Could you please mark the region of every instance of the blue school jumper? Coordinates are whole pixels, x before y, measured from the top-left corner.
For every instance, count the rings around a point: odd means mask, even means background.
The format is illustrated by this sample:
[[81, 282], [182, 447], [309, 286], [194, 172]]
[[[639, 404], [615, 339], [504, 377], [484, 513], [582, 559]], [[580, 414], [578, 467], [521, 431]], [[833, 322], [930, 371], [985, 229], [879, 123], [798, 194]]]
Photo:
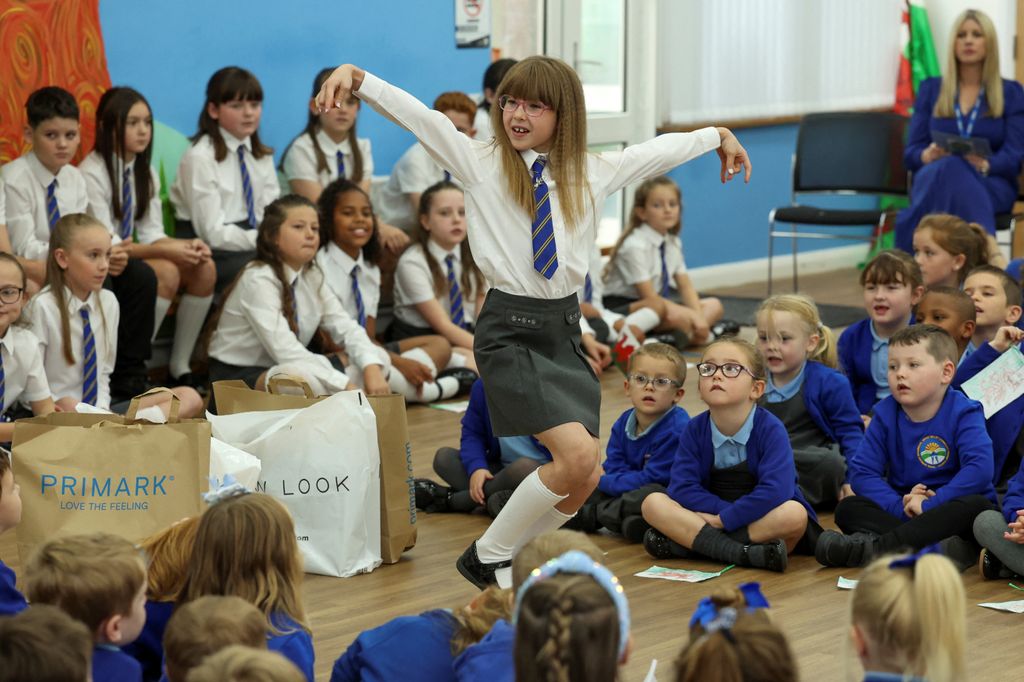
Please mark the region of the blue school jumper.
[[138, 638], [130, 644], [123, 647], [123, 651], [139, 662], [142, 667], [143, 681], [148, 682], [155, 682], [163, 678], [163, 648], [162, 641], [167, 624], [175, 609], [175, 601], [153, 601], [147, 600], [145, 605], [146, 617], [146, 622]]
[[96, 644], [93, 649], [92, 670], [92, 682], [142, 682], [142, 667], [135, 659], [125, 653], [115, 646], [102, 644]]
[[837, 349], [840, 365], [849, 381], [855, 402], [861, 414], [869, 414], [876, 401], [876, 387], [872, 372], [872, 349], [874, 338], [871, 327], [871, 318], [866, 318], [851, 325], [840, 335], [837, 345]]
[[1002, 510], [1008, 523], [1017, 519], [1017, 511], [1024, 509], [1024, 463], [1023, 461], [1020, 468], [1008, 481], [1006, 494], [1003, 499], [1003, 503]]
[[968, 495], [982, 494], [995, 503], [996, 497], [992, 482], [992, 443], [986, 431], [981, 405], [955, 390], [947, 390], [940, 408], [933, 418], [925, 422], [915, 423], [910, 420], [893, 397], [886, 398], [878, 403], [861, 447], [850, 462], [849, 479], [856, 493], [869, 498], [894, 517], [905, 521], [903, 497], [919, 482], [937, 493], [923, 502], [922, 509], [926, 511], [951, 500]]
[[605, 473], [601, 476], [598, 487], [601, 492], [614, 497], [650, 484], [668, 485], [671, 470], [680, 435], [691, 419], [684, 409], [674, 405], [670, 410], [660, 417], [639, 436], [634, 438], [629, 437], [628, 432], [635, 429], [635, 408], [628, 409], [620, 416], [613, 426], [606, 450], [606, 458], [603, 465]]
[[458, 682], [514, 682], [515, 676], [514, 656], [515, 636], [515, 629], [509, 621], [501, 619], [495, 622], [490, 631], [478, 642], [470, 646], [455, 658], [454, 665], [455, 676]]
[[23, 595], [16, 589], [16, 576], [13, 570], [0, 561], [0, 616], [16, 615], [27, 607], [27, 602]]
[[[985, 425], [993, 446], [993, 485], [999, 485], [1007, 458], [1016, 441], [1024, 423], [1024, 395], [1022, 395], [986, 420]], [[963, 383], [970, 379], [998, 358], [1000, 354], [989, 343], [985, 343], [961, 363], [956, 372], [952, 385], [955, 389], [961, 389]]]
[[[462, 419], [462, 425], [459, 455], [467, 476], [479, 469], [498, 471], [502, 466], [501, 440], [494, 435], [486, 400], [483, 381], [478, 378], [472, 386], [467, 410]], [[551, 454], [541, 443], [529, 435], [530, 442], [536, 447], [539, 457], [551, 461]]]
[[454, 681], [451, 641], [457, 622], [448, 610], [438, 609], [416, 615], [396, 618], [379, 627], [362, 632], [334, 664], [329, 682], [388, 682], [398, 680], [405, 682], [441, 682]]
[[805, 406], [809, 415], [816, 425], [832, 442], [837, 443], [844, 458], [849, 459], [859, 449], [864, 436], [864, 429], [858, 406], [854, 401], [850, 381], [841, 373], [815, 361], [807, 361], [804, 368], [803, 393]]
[[799, 501], [806, 509], [810, 519], [817, 520], [816, 515], [799, 490], [793, 454], [785, 427], [780, 420], [763, 408], [755, 407], [753, 428], [746, 445], [747, 461], [750, 472], [757, 480], [755, 488], [732, 503], [728, 503], [709, 491], [710, 479], [715, 459], [712, 441], [710, 412], [706, 411], [691, 420], [681, 435], [671, 472], [668, 493], [671, 498], [690, 511], [719, 515], [726, 532], [730, 532], [749, 525], [788, 500]]
[[279, 631], [283, 631], [286, 634], [268, 636], [267, 645], [268, 650], [279, 652], [293, 663], [302, 671], [309, 682], [314, 682], [314, 666], [315, 654], [311, 635], [287, 615], [276, 613], [270, 616], [270, 624]]

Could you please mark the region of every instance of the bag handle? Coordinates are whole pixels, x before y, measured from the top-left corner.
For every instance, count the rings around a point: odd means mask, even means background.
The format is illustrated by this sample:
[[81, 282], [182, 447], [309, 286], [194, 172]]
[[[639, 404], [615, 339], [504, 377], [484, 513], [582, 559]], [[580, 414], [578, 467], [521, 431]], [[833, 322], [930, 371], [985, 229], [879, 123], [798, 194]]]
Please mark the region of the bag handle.
[[169, 388], [163, 387], [155, 387], [147, 391], [132, 398], [125, 414], [125, 419], [129, 421], [135, 421], [137, 418], [137, 413], [140, 407], [141, 400], [146, 397], [153, 395], [165, 393], [170, 395], [170, 408], [167, 423], [176, 423], [179, 421], [180, 399]]
[[316, 397], [307, 381], [299, 376], [283, 374], [276, 374], [267, 381], [267, 391], [271, 394], [280, 395], [280, 387], [289, 386], [302, 390], [305, 398], [310, 399]]

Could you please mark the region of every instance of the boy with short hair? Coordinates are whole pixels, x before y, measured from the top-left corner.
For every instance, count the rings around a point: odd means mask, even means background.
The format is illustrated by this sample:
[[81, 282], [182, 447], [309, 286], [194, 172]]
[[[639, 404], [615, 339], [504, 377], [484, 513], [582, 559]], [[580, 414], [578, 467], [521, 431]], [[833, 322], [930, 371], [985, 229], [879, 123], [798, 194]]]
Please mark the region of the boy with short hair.
[[252, 604], [236, 596], [203, 596], [178, 608], [168, 623], [163, 640], [166, 679], [170, 682], [185, 682], [190, 671], [199, 665], [207, 657], [228, 646], [236, 644], [263, 650], [267, 648], [267, 624], [265, 616]]
[[945, 286], [937, 286], [927, 288], [916, 308], [915, 317], [918, 323], [935, 325], [946, 331], [956, 343], [958, 363], [962, 363], [967, 357], [965, 353], [970, 343], [975, 330], [976, 318], [975, 305], [971, 297], [959, 289]]
[[874, 404], [890, 394], [886, 373], [888, 344], [891, 336], [911, 323], [913, 306], [917, 304], [924, 291], [922, 274], [919, 266], [910, 255], [898, 250], [886, 250], [877, 254], [864, 268], [860, 276], [860, 283], [863, 289], [864, 303], [869, 317], [850, 326], [839, 337], [837, 347], [840, 365], [850, 382], [856, 403], [862, 415], [869, 415]]
[[[7, 451], [0, 449], [0, 534], [17, 526], [21, 519], [22, 505], [20, 495], [20, 488], [15, 482], [10, 456]], [[22, 611], [27, 607], [27, 603], [23, 595], [17, 590], [15, 573], [0, 560], [0, 617], [13, 615]]]
[[118, 648], [137, 639], [145, 623], [146, 572], [142, 557], [131, 542], [105, 532], [86, 535], [67, 536], [51, 540], [38, 548], [29, 561], [25, 572], [26, 594], [33, 605], [42, 603], [57, 606], [87, 626], [94, 639], [92, 674], [94, 682], [109, 680], [121, 682], [142, 681], [141, 665]]
[[85, 682], [90, 679], [89, 672], [92, 653], [92, 639], [86, 627], [56, 607], [40, 604], [13, 616], [0, 619], [0, 678], [6, 682]]
[[208, 657], [189, 674], [187, 682], [305, 682], [305, 678], [301, 671], [290, 661], [278, 652], [257, 650], [240, 645], [231, 645]]
[[817, 539], [816, 558], [824, 566], [862, 566], [874, 556], [907, 548], [919, 549], [942, 540], [946, 554], [963, 568], [978, 557], [971, 524], [979, 513], [994, 506], [995, 494], [992, 484], [992, 443], [985, 430], [981, 405], [949, 387], [955, 372], [956, 347], [950, 335], [935, 325], [918, 324], [898, 331], [889, 340], [888, 378], [892, 395], [877, 404], [862, 445], [850, 462], [849, 477], [856, 495], [843, 499], [835, 510], [835, 521], [846, 535], [827, 530]]
[[[999, 268], [983, 265], [972, 270], [965, 279], [964, 292], [973, 299], [977, 316], [977, 322], [971, 344], [976, 350], [963, 358], [954, 378], [953, 387], [959, 388], [995, 360], [1017, 342], [1016, 325], [1021, 317], [1021, 285]], [[1004, 489], [1007, 481], [1019, 469], [1024, 451], [1022, 424], [1024, 420], [1024, 395], [986, 419], [986, 429], [992, 441], [994, 458], [993, 483], [1000, 490]]]
[[641, 509], [644, 499], [653, 492], [666, 492], [680, 434], [691, 418], [677, 403], [683, 398], [687, 366], [686, 360], [676, 348], [663, 343], [650, 343], [642, 346], [630, 356], [624, 391], [634, 406], [624, 412], [613, 425], [597, 490], [565, 527], [586, 532], [594, 532], [601, 527], [620, 533], [633, 543], [641, 543], [649, 525], [643, 520]]
[[[26, 102], [27, 122], [25, 135], [32, 145], [32, 150], [2, 167], [7, 226], [13, 251], [25, 268], [27, 276], [41, 286], [44, 282], [50, 233], [60, 216], [87, 212], [88, 202], [84, 177], [71, 163], [79, 147], [79, 109], [72, 94], [60, 87], [48, 86], [34, 91]], [[111, 381], [111, 391], [116, 401], [129, 399], [148, 389], [146, 361], [150, 359], [156, 300], [156, 275], [144, 261], [130, 258], [131, 242], [119, 242], [112, 247], [107, 287], [116, 295], [121, 311], [118, 328], [117, 358]]]

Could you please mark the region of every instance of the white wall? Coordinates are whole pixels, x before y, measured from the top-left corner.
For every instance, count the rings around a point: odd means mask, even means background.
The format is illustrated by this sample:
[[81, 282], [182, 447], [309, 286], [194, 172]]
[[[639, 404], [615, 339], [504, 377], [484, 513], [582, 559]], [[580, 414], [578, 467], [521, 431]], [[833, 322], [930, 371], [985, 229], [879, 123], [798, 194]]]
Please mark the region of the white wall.
[[1014, 79], [1013, 45], [1016, 28], [1016, 0], [923, 0], [928, 13], [940, 68], [945, 69], [946, 52], [953, 21], [965, 9], [971, 8], [980, 10], [989, 16], [995, 25], [999, 40], [1000, 70], [1005, 78]]

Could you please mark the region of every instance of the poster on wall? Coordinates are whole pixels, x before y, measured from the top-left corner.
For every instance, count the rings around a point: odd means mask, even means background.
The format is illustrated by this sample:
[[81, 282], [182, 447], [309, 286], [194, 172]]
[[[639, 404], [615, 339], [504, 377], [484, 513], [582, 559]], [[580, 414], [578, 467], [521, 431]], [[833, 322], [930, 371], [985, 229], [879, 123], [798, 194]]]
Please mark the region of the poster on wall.
[[490, 46], [491, 28], [491, 0], [454, 0], [455, 14], [455, 40], [457, 48], [485, 48]]

